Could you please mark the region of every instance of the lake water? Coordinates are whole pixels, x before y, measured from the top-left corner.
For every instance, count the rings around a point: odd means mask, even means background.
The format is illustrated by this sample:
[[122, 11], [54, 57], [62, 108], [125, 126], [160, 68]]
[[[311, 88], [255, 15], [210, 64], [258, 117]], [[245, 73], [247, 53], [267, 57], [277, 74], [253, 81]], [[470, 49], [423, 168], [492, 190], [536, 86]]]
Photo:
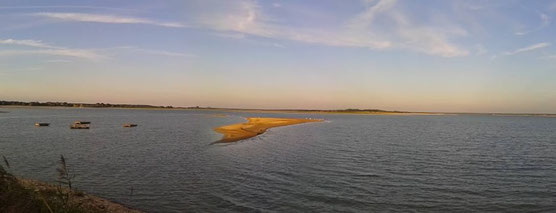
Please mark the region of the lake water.
[[[78, 109], [0, 108], [9, 113], [0, 113], [0, 154], [8, 158], [12, 167], [11, 171], [18, 176], [52, 182], [56, 177], [56, 167], [61, 153], [65, 156], [72, 172], [77, 175], [74, 185], [81, 190], [148, 212], [380, 212], [384, 211], [453, 212], [493, 211], [500, 212], [556, 212], [556, 118], [536, 117], [462, 115], [454, 116], [386, 116], [299, 114], [274, 114], [172, 110]], [[301, 117], [324, 118], [326, 122], [274, 128], [262, 135], [236, 143], [211, 145], [222, 136], [211, 130], [216, 127], [244, 121], [246, 116], [267, 117]], [[69, 125], [77, 120], [92, 121], [90, 130], [70, 130]], [[50, 127], [35, 127], [34, 122], [50, 122]], [[123, 123], [138, 123], [137, 128], [122, 128]], [[228, 117], [214, 116], [223, 113]]]

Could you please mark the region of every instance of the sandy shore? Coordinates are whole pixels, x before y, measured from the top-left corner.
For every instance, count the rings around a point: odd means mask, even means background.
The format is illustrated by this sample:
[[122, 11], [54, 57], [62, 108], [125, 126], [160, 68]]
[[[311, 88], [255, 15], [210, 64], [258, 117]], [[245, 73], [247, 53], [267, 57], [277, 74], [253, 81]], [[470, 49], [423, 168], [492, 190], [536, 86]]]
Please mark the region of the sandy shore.
[[220, 133], [224, 135], [222, 139], [218, 142], [233, 142], [253, 137], [263, 133], [270, 128], [282, 126], [292, 125], [311, 122], [322, 122], [322, 119], [309, 119], [287, 118], [247, 118], [248, 122], [223, 126], [214, 129], [215, 131]]
[[[82, 192], [70, 191], [66, 187], [63, 190], [72, 194], [71, 202], [80, 207], [86, 210], [92, 212], [122, 213], [143, 213], [140, 210], [132, 209], [121, 204], [110, 201], [99, 197]], [[19, 183], [23, 185], [26, 188], [31, 189], [40, 194], [47, 197], [57, 193], [57, 186], [55, 185], [42, 182], [36, 180], [24, 179], [18, 179]]]

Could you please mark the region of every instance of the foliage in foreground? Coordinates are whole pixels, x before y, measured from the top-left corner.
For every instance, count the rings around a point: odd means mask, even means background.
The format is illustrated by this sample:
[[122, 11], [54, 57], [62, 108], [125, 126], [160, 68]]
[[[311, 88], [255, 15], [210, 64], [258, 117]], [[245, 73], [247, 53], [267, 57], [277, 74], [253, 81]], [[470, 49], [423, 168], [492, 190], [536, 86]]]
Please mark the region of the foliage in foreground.
[[72, 201], [72, 197], [82, 195], [82, 193], [76, 193], [66, 188], [61, 184], [70, 185], [72, 176], [68, 172], [65, 164], [65, 160], [62, 155], [58, 172], [59, 172], [59, 183], [57, 187], [53, 187], [45, 184], [39, 185], [31, 181], [27, 181], [18, 179], [7, 171], [9, 168], [9, 161], [3, 156], [5, 167], [0, 164], [0, 212], [12, 213], [36, 213], [68, 213], [97, 212], [92, 210], [83, 208], [77, 203]]

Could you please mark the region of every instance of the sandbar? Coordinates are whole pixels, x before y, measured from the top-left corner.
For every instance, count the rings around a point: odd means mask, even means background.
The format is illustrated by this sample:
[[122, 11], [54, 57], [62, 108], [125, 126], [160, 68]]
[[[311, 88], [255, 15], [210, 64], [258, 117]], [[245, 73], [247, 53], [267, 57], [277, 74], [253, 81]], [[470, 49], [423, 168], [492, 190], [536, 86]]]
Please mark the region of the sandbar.
[[233, 142], [249, 138], [254, 137], [263, 133], [270, 128], [297, 124], [313, 122], [321, 122], [325, 120], [321, 119], [311, 119], [289, 118], [266, 118], [250, 117], [247, 118], [248, 122], [229, 125], [219, 127], [214, 129], [215, 131], [220, 133], [224, 135], [222, 139], [217, 142]]

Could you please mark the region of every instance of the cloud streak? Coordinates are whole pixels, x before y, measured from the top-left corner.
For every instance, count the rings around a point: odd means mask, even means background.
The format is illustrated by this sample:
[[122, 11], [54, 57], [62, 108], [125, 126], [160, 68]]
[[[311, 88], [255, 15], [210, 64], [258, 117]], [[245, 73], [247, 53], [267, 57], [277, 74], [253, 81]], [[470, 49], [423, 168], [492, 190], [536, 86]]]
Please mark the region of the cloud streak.
[[0, 50], [0, 56], [9, 56], [32, 55], [44, 55], [61, 56], [65, 56], [85, 59], [96, 60], [101, 59], [105, 57], [96, 53], [92, 51], [87, 50], [69, 49], [44, 49], [40, 50]]
[[[0, 45], [7, 45], [29, 47], [33, 47], [36, 49], [16, 49], [0, 50], [0, 55], [5, 57], [10, 56], [35, 55], [41, 55], [60, 56], [69, 57], [92, 60], [95, 61], [109, 59], [110, 52], [114, 50], [126, 50], [127, 52], [134, 53], [146, 54], [170, 57], [195, 57], [195, 55], [177, 52], [161, 50], [145, 49], [137, 47], [129, 46], [95, 49], [75, 49], [51, 45], [38, 40], [30, 40], [0, 39]], [[50, 60], [45, 62], [69, 62], [66, 60], [61, 60]]]
[[536, 28], [531, 30], [525, 31], [521, 31], [515, 32], [515, 35], [521, 36], [541, 30], [546, 27], [550, 25], [551, 21], [551, 17], [543, 13], [539, 13], [539, 17], [541, 21], [540, 25]]
[[161, 22], [149, 19], [143, 18], [129, 17], [110, 15], [101, 14], [83, 13], [58, 13], [47, 12], [43, 13], [35, 13], [32, 15], [36, 16], [48, 18], [50, 19], [66, 21], [81, 22], [105, 23], [112, 24], [143, 24], [174, 28], [182, 28], [187, 26], [180, 23], [174, 22]]
[[[356, 32], [360, 35], [374, 35], [388, 41], [391, 45], [388, 47], [400, 49], [407, 49], [431, 55], [446, 57], [466, 56], [470, 53], [468, 51], [450, 42], [448, 38], [467, 35], [465, 31], [454, 26], [444, 26], [434, 27], [433, 25], [427, 26], [420, 25], [415, 23], [407, 16], [403, 10], [396, 8], [398, 0], [380, 0], [374, 6], [370, 6], [362, 13], [355, 18], [351, 20], [350, 25], [352, 31]], [[377, 19], [391, 23], [388, 27], [380, 26]]]
[[127, 46], [123, 46], [125, 47], [120, 47], [110, 48], [113, 49], [118, 49], [127, 50], [131, 52], [140, 53], [146, 54], [163, 56], [174, 57], [195, 57], [195, 55], [177, 52], [173, 52], [169, 51], [161, 50], [145, 49], [137, 47]]
[[21, 40], [9, 39], [0, 40], [0, 45], [12, 45], [29, 47], [40, 48], [29, 50], [28, 49], [22, 50], [0, 50], [0, 56], [9, 56], [32, 55], [43, 55], [62, 56], [93, 60], [99, 60], [104, 59], [107, 57], [92, 50], [80, 49], [75, 49], [56, 46], [45, 43], [39, 40]]
[[248, 35], [268, 38], [289, 40], [307, 43], [327, 45], [330, 46], [355, 47], [363, 47], [375, 49], [383, 48], [391, 45], [387, 42], [377, 41], [370, 39], [361, 40], [339, 30], [334, 32], [315, 29], [303, 29], [274, 24], [269, 17], [263, 14], [258, 4], [253, 1], [240, 1], [235, 5], [230, 5], [233, 9], [226, 10], [211, 14], [204, 14], [200, 19], [200, 25], [213, 30], [231, 32]]
[[[331, 46], [367, 48], [376, 50], [393, 49], [406, 49], [431, 55], [446, 57], [452, 57], [469, 55], [468, 51], [450, 42], [449, 38], [466, 35], [465, 31], [456, 27], [452, 27], [448, 30], [438, 28], [417, 25], [404, 15], [404, 11], [396, 7], [397, 0], [380, 0], [373, 5], [369, 3], [364, 11], [352, 17], [345, 25], [332, 29], [300, 28], [279, 24], [272, 18], [264, 14], [260, 6], [254, 1], [245, 0], [237, 2], [225, 11], [209, 14], [203, 14], [199, 20], [200, 26], [218, 31], [231, 32], [253, 36], [294, 41]], [[386, 27], [376, 24], [377, 19], [386, 20], [394, 25]]]
[[31, 47], [48, 48], [58, 48], [48, 44], [41, 42], [43, 41], [37, 40], [18, 40], [10, 39], [6, 39], [4, 40], [0, 40], [0, 44], [15, 45], [27, 46]]
[[544, 43], [539, 43], [535, 44], [522, 48], [513, 51], [505, 52], [504, 55], [514, 55], [526, 52], [532, 51], [543, 48], [547, 47], [551, 45], [551, 43], [543, 42]]
[[19, 9], [23, 10], [34, 9], [60, 9], [58, 8], [67, 9], [97, 9], [108, 10], [129, 11], [141, 11], [141, 10], [125, 8], [108, 7], [90, 6], [69, 5], [51, 5], [49, 6], [0, 6], [0, 10], [8, 10]]
[[548, 59], [555, 60], [556, 59], [556, 55], [548, 55], [540, 58], [543, 59]]

